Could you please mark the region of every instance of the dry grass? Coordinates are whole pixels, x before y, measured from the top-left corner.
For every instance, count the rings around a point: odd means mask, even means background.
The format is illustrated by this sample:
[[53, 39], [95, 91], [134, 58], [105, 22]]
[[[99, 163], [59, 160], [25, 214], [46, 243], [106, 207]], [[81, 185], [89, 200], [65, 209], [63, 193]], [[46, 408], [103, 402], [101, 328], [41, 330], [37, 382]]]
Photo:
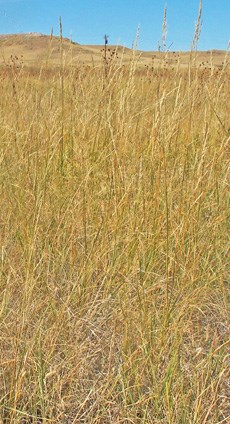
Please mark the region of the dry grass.
[[61, 68], [53, 73], [43, 68], [39, 74], [29, 75], [23, 68], [14, 64], [1, 74], [0, 123], [1, 254], [0, 313], [0, 412], [2, 424], [51, 423], [57, 424], [98, 423], [155, 423], [186, 424], [227, 423], [229, 414], [228, 334], [228, 224], [229, 202], [228, 183], [230, 110], [229, 93], [229, 69], [199, 71], [193, 62], [193, 69], [169, 69], [164, 63], [160, 68], [137, 71], [135, 54], [128, 67], [118, 66], [111, 61], [107, 70], [91, 67]]

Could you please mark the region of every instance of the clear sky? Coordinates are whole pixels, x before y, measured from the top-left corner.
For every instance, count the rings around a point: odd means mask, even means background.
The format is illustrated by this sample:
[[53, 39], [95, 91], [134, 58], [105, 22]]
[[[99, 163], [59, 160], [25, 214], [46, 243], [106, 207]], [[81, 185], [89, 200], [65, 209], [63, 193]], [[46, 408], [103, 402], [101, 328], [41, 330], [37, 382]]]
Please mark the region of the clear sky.
[[[167, 38], [167, 47], [172, 43], [171, 50], [186, 50], [190, 48], [198, 12], [199, 0], [0, 0], [0, 33], [42, 32], [49, 35], [52, 27], [55, 35], [59, 34], [59, 16], [62, 16], [64, 36], [68, 37], [72, 36], [73, 41], [83, 44], [103, 44], [103, 34], [109, 34], [109, 44], [121, 44], [131, 47], [139, 24], [140, 26], [139, 48], [145, 50], [156, 50], [161, 39], [161, 33], [164, 7], [167, 1], [167, 19], [168, 23]], [[198, 48], [202, 50], [213, 49], [227, 49], [230, 37], [230, 0], [203, 0], [203, 7], [202, 30]]]

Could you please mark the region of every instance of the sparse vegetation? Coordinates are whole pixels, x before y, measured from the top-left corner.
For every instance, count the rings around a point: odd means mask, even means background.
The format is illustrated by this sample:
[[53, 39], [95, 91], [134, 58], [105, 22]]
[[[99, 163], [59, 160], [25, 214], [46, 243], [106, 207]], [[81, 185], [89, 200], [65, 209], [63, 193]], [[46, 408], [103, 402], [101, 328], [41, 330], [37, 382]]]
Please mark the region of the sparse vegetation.
[[139, 53], [132, 53], [124, 65], [121, 58], [110, 61], [104, 73], [104, 63], [72, 66], [65, 64], [65, 47], [63, 43], [61, 68], [52, 68], [48, 63], [40, 69], [25, 67], [18, 59], [1, 68], [0, 161], [1, 214], [0, 303], [0, 419], [3, 424], [50, 423], [58, 424], [99, 423], [207, 424], [227, 423], [229, 418], [229, 320], [229, 271], [227, 258], [229, 251], [229, 174], [230, 102], [229, 68], [226, 60], [220, 68], [214, 65], [204, 69], [194, 62], [192, 66], [181, 64], [183, 55], [170, 54], [176, 57], [174, 65], [166, 64], [169, 55], [166, 51], [158, 64], [139, 66]]

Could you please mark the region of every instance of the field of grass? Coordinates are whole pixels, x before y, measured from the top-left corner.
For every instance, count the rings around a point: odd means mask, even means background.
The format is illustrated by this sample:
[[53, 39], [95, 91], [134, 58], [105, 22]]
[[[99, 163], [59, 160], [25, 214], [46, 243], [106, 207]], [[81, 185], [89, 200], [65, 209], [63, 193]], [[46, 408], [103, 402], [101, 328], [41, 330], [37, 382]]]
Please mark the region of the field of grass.
[[112, 59], [100, 67], [62, 66], [52, 71], [45, 67], [33, 73], [14, 62], [0, 73], [0, 248], [0, 423], [5, 424], [47, 423], [60, 424], [96, 423], [171, 424], [215, 424], [228, 422], [230, 389], [229, 368], [229, 270], [227, 256], [229, 252], [229, 208], [230, 72], [228, 67], [199, 70], [193, 56], [187, 67], [170, 68], [166, 66], [137, 68], [138, 59], [134, 55], [126, 67]]

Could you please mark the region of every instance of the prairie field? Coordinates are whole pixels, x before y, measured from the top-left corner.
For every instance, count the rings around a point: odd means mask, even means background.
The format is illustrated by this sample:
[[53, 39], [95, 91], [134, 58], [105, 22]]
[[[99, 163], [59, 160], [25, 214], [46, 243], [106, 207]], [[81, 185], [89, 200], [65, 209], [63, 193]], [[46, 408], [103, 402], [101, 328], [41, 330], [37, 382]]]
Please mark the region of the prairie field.
[[7, 66], [2, 62], [0, 72], [0, 278], [0, 423], [5, 424], [91, 424], [152, 424], [208, 424], [228, 423], [230, 412], [229, 337], [229, 201], [230, 73], [227, 54], [220, 66], [213, 64], [205, 68], [198, 65], [195, 53], [188, 55], [187, 63], [181, 66], [179, 57], [174, 67], [169, 65], [167, 55], [162, 53], [157, 66], [140, 66], [138, 53], [131, 52], [125, 63], [113, 52], [107, 52], [102, 62], [83, 64], [65, 62], [65, 56], [61, 45], [58, 65], [46, 63], [36, 67], [26, 67], [15, 56]]

